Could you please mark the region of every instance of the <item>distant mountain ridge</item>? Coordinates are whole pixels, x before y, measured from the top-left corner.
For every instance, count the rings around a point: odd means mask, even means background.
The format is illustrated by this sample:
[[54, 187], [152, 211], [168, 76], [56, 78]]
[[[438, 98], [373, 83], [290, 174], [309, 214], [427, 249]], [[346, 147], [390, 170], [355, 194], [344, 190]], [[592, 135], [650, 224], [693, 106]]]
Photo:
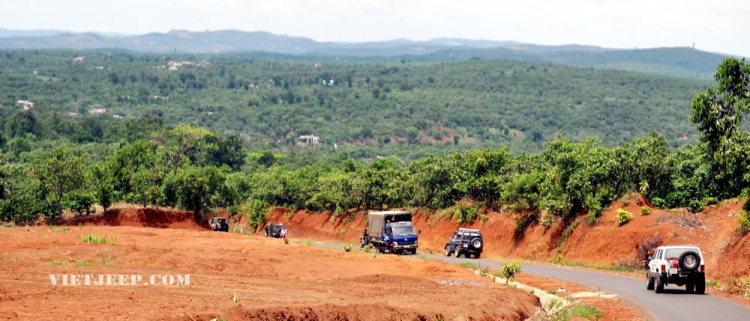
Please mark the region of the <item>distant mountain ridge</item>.
[[403, 39], [369, 42], [319, 42], [309, 38], [281, 35], [260, 31], [249, 32], [234, 30], [195, 32], [184, 30], [173, 30], [166, 33], [151, 33], [134, 36], [105, 36], [95, 33], [58, 33], [54, 30], [20, 31], [0, 29], [0, 49], [46, 49], [50, 48], [88, 50], [97, 49], [119, 49], [157, 53], [195, 53], [200, 54], [213, 53], [260, 52], [298, 56], [337, 57], [356, 59], [391, 59], [419, 61], [448, 61], [478, 59], [497, 59], [542, 62], [651, 73], [687, 78], [710, 79], [718, 64], [728, 56], [686, 48], [661, 48], [634, 50], [606, 48], [596, 46], [572, 44], [566, 45], [540, 45], [511, 41], [478, 40], [457, 38], [439, 38], [422, 41]]

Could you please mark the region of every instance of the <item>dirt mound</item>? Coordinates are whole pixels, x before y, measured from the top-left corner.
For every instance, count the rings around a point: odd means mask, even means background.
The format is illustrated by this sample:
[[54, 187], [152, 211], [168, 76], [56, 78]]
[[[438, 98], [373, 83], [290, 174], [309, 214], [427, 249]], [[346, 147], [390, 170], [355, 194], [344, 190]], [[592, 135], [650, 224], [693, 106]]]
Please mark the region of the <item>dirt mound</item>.
[[201, 230], [211, 229], [207, 222], [202, 220], [197, 222], [192, 212], [168, 210], [149, 208], [137, 208], [135, 209], [115, 209], [109, 210], [106, 214], [78, 217], [50, 224], [51, 225], [74, 226], [82, 225], [83, 226], [128, 226], [162, 228], [171, 228]]

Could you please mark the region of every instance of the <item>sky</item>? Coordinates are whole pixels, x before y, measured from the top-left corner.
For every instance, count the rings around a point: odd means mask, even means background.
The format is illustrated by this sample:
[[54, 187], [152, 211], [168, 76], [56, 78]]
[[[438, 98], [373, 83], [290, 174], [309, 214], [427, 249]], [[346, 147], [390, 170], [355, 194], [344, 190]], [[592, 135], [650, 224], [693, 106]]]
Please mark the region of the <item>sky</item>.
[[263, 31], [311, 38], [320, 41], [375, 41], [395, 39], [424, 40], [441, 37], [499, 40], [509, 40], [546, 45], [583, 44], [617, 48], [639, 48], [691, 46], [695, 43], [696, 49], [750, 57], [750, 0], [653, 0], [649, 1], [633, 0], [516, 0], [510, 1], [460, 0], [119, 0], [0, 0], [0, 27], [10, 29], [56, 29], [81, 32], [86, 31], [115, 32], [137, 34], [183, 29], [194, 31], [233, 29], [247, 31]]

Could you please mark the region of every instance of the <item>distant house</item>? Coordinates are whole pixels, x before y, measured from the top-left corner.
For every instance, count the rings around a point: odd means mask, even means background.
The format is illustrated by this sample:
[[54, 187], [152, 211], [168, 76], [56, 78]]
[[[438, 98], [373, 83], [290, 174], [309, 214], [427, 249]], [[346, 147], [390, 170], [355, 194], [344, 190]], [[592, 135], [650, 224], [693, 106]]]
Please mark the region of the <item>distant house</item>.
[[319, 142], [319, 138], [318, 136], [310, 135], [302, 135], [297, 138], [301, 140], [305, 143], [310, 144], [318, 144]]
[[319, 62], [316, 62], [314, 65], [314, 67], [320, 67], [323, 65]]
[[114, 116], [113, 114], [113, 118], [118, 119], [122, 119], [125, 117], [122, 115], [115, 114]]
[[93, 114], [100, 115], [104, 114], [108, 111], [106, 109], [102, 108], [95, 108], [91, 110], [90, 109], [89, 114]]
[[28, 110], [34, 107], [34, 103], [29, 101], [23, 100], [18, 100], [16, 103], [17, 106], [22, 106], [24, 110]]
[[78, 56], [73, 59], [73, 63], [79, 62], [83, 62], [85, 58], [85, 56]]

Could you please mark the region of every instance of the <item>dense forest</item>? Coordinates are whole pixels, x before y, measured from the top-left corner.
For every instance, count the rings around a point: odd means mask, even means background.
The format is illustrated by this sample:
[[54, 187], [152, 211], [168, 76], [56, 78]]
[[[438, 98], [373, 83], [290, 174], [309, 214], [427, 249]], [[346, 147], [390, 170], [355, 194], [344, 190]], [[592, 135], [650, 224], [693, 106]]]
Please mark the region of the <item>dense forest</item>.
[[[690, 121], [644, 126], [645, 122], [663, 119], [673, 96], [700, 85], [623, 73], [504, 62], [480, 62], [412, 66], [340, 65], [340, 75], [289, 62], [223, 62], [151, 78], [161, 70], [145, 66], [159, 62], [142, 62], [144, 76], [115, 68], [100, 74], [62, 58], [49, 71], [35, 58], [45, 62], [50, 56], [34, 58], [32, 52], [25, 63], [4, 64], [37, 70], [37, 74], [3, 71], [4, 96], [43, 102], [27, 110], [3, 110], [3, 134], [0, 140], [0, 220], [22, 222], [58, 217], [66, 209], [86, 214], [94, 203], [107, 207], [117, 201], [184, 208], [200, 216], [218, 207], [228, 207], [230, 213], [251, 216], [253, 225], [263, 225], [266, 204], [343, 214], [355, 208], [411, 207], [446, 209], [459, 222], [476, 219], [482, 208], [507, 208], [516, 212], [519, 231], [532, 224], [545, 224], [586, 215], [594, 225], [605, 207], [615, 198], [637, 190], [660, 208], [686, 207], [694, 213], [725, 198], [750, 196], [750, 139], [740, 124], [750, 105], [750, 64], [729, 58], [718, 67], [715, 87], [692, 91], [693, 100], [673, 112], [688, 115]], [[244, 146], [254, 146], [252, 140], [275, 138], [277, 148], [293, 142], [284, 140], [306, 131], [290, 128], [309, 105], [324, 111], [328, 105], [334, 111], [318, 120], [333, 136], [363, 141], [389, 137], [384, 119], [393, 119], [392, 131], [402, 122], [415, 127], [416, 137], [405, 133], [404, 147], [428, 145], [422, 135], [448, 123], [471, 122], [499, 130], [483, 142], [498, 142], [505, 135], [545, 145], [540, 153], [513, 153], [511, 146], [425, 156], [411, 161], [392, 156], [364, 163], [345, 151], [327, 154], [250, 152]], [[558, 130], [539, 128], [540, 134], [525, 138], [526, 128], [510, 122], [535, 117], [531, 124], [546, 122], [563, 113], [573, 121], [597, 110], [588, 103], [565, 107], [565, 96], [572, 101], [592, 96], [607, 97], [596, 106], [610, 105], [622, 118], [648, 110], [637, 123], [603, 121], [602, 127], [631, 126], [632, 133], [573, 141], [552, 135], [572, 130], [579, 135], [593, 134], [568, 126], [566, 122], [553, 123]], [[488, 104], [484, 98], [508, 94], [507, 99], [537, 95], [535, 102], [554, 104], [554, 113], [535, 104], [521, 109], [517, 119], [499, 109], [480, 112], [466, 106]], [[665, 133], [683, 126], [697, 126], [698, 142], [675, 149]], [[248, 98], [237, 108], [222, 107], [222, 100], [208, 93], [232, 93], [236, 91]], [[247, 109], [267, 122], [245, 122], [256, 130], [250, 134], [237, 127]], [[82, 114], [95, 105], [110, 108], [125, 119]], [[176, 96], [163, 105], [134, 89], [160, 88], [158, 95]], [[649, 96], [659, 108], [613, 108]], [[345, 71], [358, 68], [381, 70], [376, 78], [353, 74], [350, 85]], [[244, 66], [264, 75], [249, 79], [254, 73], [227, 76], [227, 70], [241, 70]], [[463, 127], [468, 133], [442, 145], [461, 146], [469, 135], [482, 136]], [[351, 103], [351, 110], [336, 106], [359, 93], [362, 105]], [[260, 82], [272, 73], [263, 90], [237, 89]], [[318, 85], [320, 73], [340, 87]], [[537, 73], [555, 76], [558, 82], [527, 76]], [[509, 132], [505, 132], [487, 119], [504, 120]], [[207, 111], [222, 115], [227, 124], [211, 120]], [[27, 88], [37, 88], [36, 96], [24, 96]], [[322, 97], [322, 101], [305, 102], [305, 96]], [[27, 59], [8, 52], [6, 60]], [[434, 95], [450, 101], [434, 105]], [[580, 119], [575, 123], [584, 129], [592, 126]], [[177, 120], [178, 113], [187, 124], [170, 125]], [[68, 68], [70, 73], [55, 73], [54, 68]], [[750, 229], [750, 222], [743, 211], [744, 227]], [[407, 118], [418, 111], [425, 119]], [[403, 104], [407, 97], [425, 99]], [[465, 89], [477, 96], [461, 96]], [[449, 130], [435, 139], [455, 134]], [[110, 58], [128, 60], [128, 54]], [[416, 90], [430, 94], [410, 96]], [[206, 102], [199, 108], [190, 103]], [[83, 81], [90, 72], [94, 79]], [[402, 145], [383, 141], [382, 145]]]
[[[686, 120], [691, 96], [711, 85], [704, 82], [607, 70], [508, 61], [422, 62], [334, 61], [263, 59], [251, 54], [230, 54], [215, 56], [137, 54], [121, 52], [81, 52], [46, 50], [0, 51], [0, 100], [4, 106], [0, 111], [6, 121], [19, 112], [18, 100], [32, 101], [36, 109], [48, 109], [59, 112], [62, 119], [54, 122], [85, 124], [93, 121], [86, 115], [93, 110], [107, 109], [102, 117], [128, 120], [150, 115], [160, 118], [170, 125], [182, 123], [209, 128], [222, 135], [237, 136], [245, 147], [260, 151], [269, 149], [278, 152], [309, 152], [328, 155], [344, 150], [355, 158], [374, 159], [378, 156], [397, 156], [406, 160], [416, 160], [428, 153], [447, 153], [484, 148], [508, 147], [512, 153], [542, 151], [544, 142], [552, 141], [559, 135], [575, 142], [598, 136], [609, 147], [623, 144], [654, 131], [665, 137], [671, 147], [696, 142], [697, 132]], [[71, 141], [79, 143], [111, 143], [97, 127], [78, 125]], [[37, 140], [73, 136], [45, 127], [34, 132]], [[299, 135], [320, 136], [320, 143], [313, 148], [300, 145]], [[97, 120], [109, 127], [113, 121]]]

